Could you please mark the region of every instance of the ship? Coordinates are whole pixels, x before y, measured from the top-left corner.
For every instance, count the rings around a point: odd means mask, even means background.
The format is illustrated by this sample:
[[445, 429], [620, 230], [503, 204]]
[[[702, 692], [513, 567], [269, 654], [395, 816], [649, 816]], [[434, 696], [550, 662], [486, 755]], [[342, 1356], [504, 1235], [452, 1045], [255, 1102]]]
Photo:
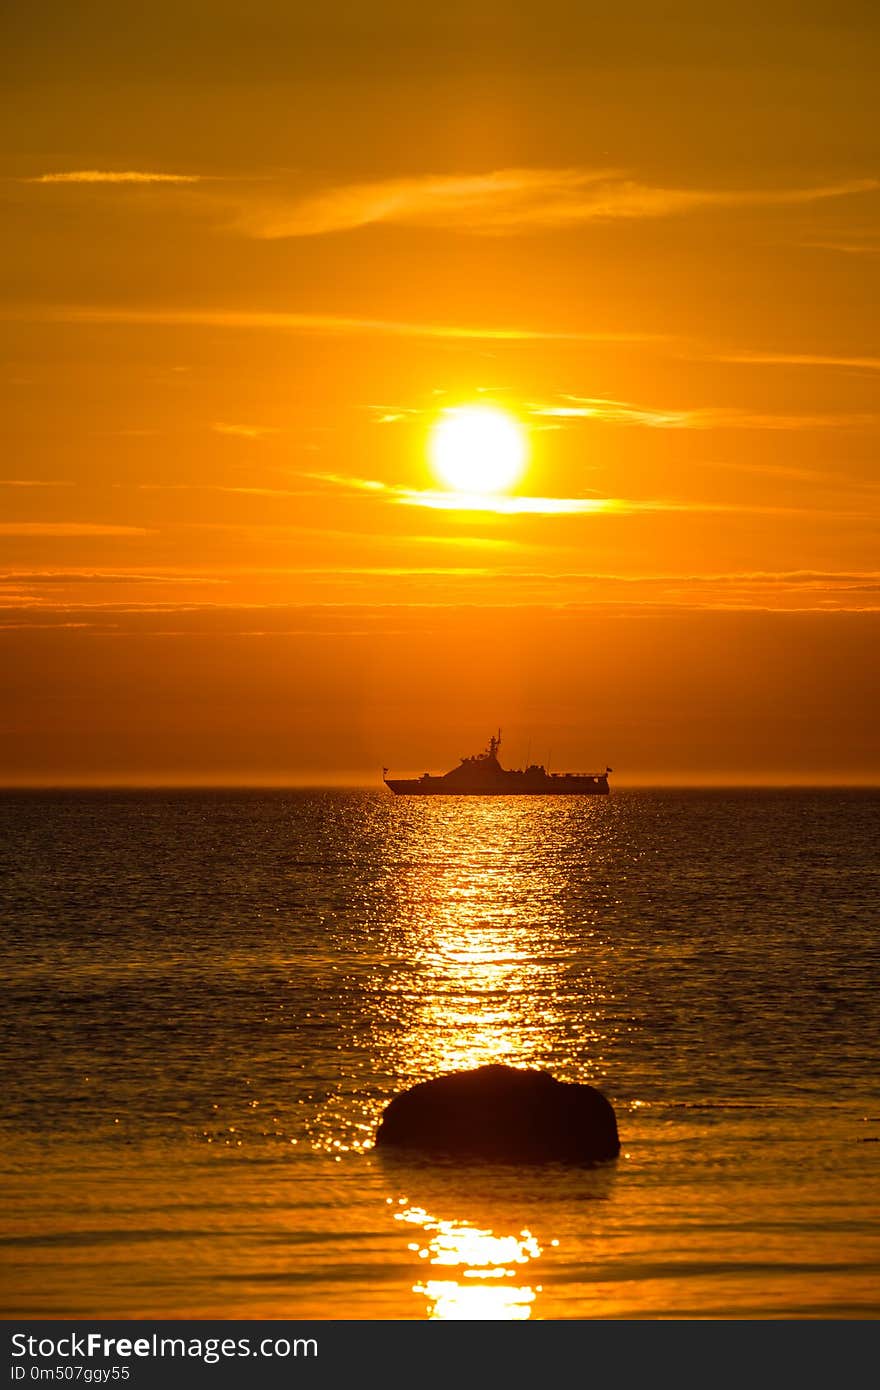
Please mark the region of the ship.
[[550, 772], [542, 765], [532, 764], [522, 769], [504, 769], [497, 755], [501, 744], [501, 729], [489, 739], [488, 747], [481, 753], [462, 757], [458, 766], [445, 774], [435, 775], [425, 772], [420, 778], [398, 779], [388, 777], [389, 768], [383, 768], [383, 782], [396, 795], [512, 796], [523, 795], [607, 795], [609, 791], [608, 775], [614, 770], [607, 766], [604, 772]]

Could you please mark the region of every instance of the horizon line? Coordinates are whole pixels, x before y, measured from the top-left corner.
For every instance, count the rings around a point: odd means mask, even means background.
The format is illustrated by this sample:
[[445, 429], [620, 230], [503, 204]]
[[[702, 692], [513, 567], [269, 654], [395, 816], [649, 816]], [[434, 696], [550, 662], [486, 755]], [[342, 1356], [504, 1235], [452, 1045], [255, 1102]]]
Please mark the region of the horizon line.
[[[372, 791], [385, 795], [384, 783], [360, 778], [317, 781], [267, 780], [170, 780], [157, 778], [136, 780], [76, 781], [43, 780], [0, 781], [0, 795], [11, 792], [198, 791]], [[681, 776], [661, 779], [625, 781], [614, 785], [613, 790], [622, 791], [658, 790], [787, 790], [880, 790], [880, 773], [869, 775], [876, 780], [817, 780], [814, 773], [800, 779], [782, 775], [776, 780], [734, 780], [720, 775], [716, 778], [682, 780]], [[500, 799], [522, 799], [501, 794]]]

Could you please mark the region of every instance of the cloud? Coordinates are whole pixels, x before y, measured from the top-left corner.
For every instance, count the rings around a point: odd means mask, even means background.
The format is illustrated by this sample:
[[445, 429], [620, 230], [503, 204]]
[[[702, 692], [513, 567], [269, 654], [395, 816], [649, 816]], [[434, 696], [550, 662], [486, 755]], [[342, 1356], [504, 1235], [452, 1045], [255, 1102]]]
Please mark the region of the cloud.
[[848, 572], [799, 571], [638, 574], [544, 568], [364, 566], [303, 570], [303, 575], [320, 582], [307, 601], [220, 603], [185, 601], [92, 602], [88, 593], [57, 602], [48, 594], [44, 605], [18, 598], [0, 599], [0, 627], [9, 630], [85, 627], [108, 636], [173, 636], [214, 639], [225, 636], [358, 635], [389, 630], [389, 620], [412, 611], [421, 627], [426, 610], [472, 607], [478, 599], [482, 608], [539, 608], [545, 613], [569, 613], [590, 609], [630, 615], [693, 612], [753, 612], [826, 616], [880, 613], [880, 571]]
[[112, 171], [91, 169], [49, 173], [21, 179], [20, 182], [38, 184], [191, 184], [202, 181], [202, 176], [143, 171]]
[[59, 570], [29, 570], [0, 572], [0, 585], [53, 586], [75, 584], [95, 585], [116, 584], [175, 584], [179, 583], [219, 585], [229, 583], [227, 578], [182, 573], [147, 571], [130, 571], [126, 572], [71, 569]]
[[146, 528], [124, 525], [83, 522], [31, 522], [18, 521], [14, 522], [0, 522], [0, 535], [8, 536], [75, 537], [123, 536], [145, 536], [154, 533]]
[[85, 621], [61, 621], [57, 619], [52, 619], [41, 621], [37, 620], [21, 621], [9, 621], [4, 619], [0, 624], [0, 630], [5, 632], [30, 631], [43, 631], [76, 630], [88, 629], [93, 625]]
[[863, 255], [870, 256], [880, 254], [880, 242], [874, 242], [851, 240], [816, 240], [798, 243], [804, 248], [837, 252], [848, 255]]
[[211, 425], [212, 430], [222, 435], [257, 440], [278, 433], [277, 428], [265, 426], [236, 424], [217, 422]]
[[[788, 414], [755, 411], [734, 407], [669, 408], [648, 406], [614, 399], [585, 397], [565, 394], [552, 403], [532, 403], [522, 408], [525, 415], [538, 420], [552, 420], [558, 428], [568, 422], [581, 421], [656, 429], [692, 430], [773, 430], [790, 431], [874, 426], [880, 423], [880, 412]], [[438, 408], [434, 406], [373, 406], [374, 422], [381, 425], [394, 424], [435, 415]]]
[[259, 199], [248, 204], [236, 216], [233, 227], [249, 236], [265, 239], [313, 236], [382, 224], [452, 229], [487, 234], [504, 234], [563, 228], [594, 221], [655, 219], [704, 209], [798, 205], [880, 189], [877, 179], [856, 179], [800, 188], [780, 189], [710, 189], [666, 187], [641, 183], [620, 170], [569, 168], [511, 168], [480, 174], [429, 175], [338, 185], [319, 193], [297, 198]]
[[0, 479], [0, 487], [21, 488], [38, 488], [71, 487], [75, 485], [69, 481], [25, 479]]
[[440, 510], [503, 515], [575, 515], [628, 510], [630, 505], [617, 498], [551, 498], [532, 496], [483, 495], [397, 488], [392, 490], [393, 500], [402, 505]]
[[836, 490], [873, 491], [880, 487], [880, 483], [852, 476], [833, 469], [821, 469], [774, 463], [765, 461], [752, 462], [739, 457], [735, 459], [699, 459], [697, 466], [703, 469], [722, 470], [807, 482], [821, 486], [830, 485]]
[[861, 369], [873, 371], [880, 370], [880, 356], [849, 356], [825, 354], [768, 353], [746, 351], [741, 353], [719, 356], [714, 360], [733, 363], [764, 365], [826, 366]]
[[535, 417], [559, 420], [589, 420], [604, 423], [629, 424], [657, 428], [682, 428], [686, 426], [690, 412], [677, 410], [659, 410], [634, 405], [630, 403], [600, 398], [584, 398], [568, 395], [561, 398], [567, 404], [553, 405], [531, 405], [528, 413]]
[[382, 497], [394, 504], [462, 512], [485, 512], [506, 515], [524, 514], [555, 515], [591, 513], [616, 509], [616, 500], [596, 497], [586, 498], [545, 498], [541, 497], [469, 494], [451, 491], [423, 490], [371, 480], [326, 473], [307, 475], [318, 481], [353, 492], [363, 492]]
[[665, 335], [625, 332], [561, 331], [514, 327], [494, 327], [423, 323], [318, 313], [222, 309], [162, 309], [61, 305], [0, 311], [0, 316], [9, 321], [138, 326], [197, 327], [305, 333], [487, 341], [531, 341], [639, 343], [665, 340]]
[[259, 496], [300, 498], [316, 496], [315, 490], [281, 488], [251, 485], [237, 485], [197, 482], [193, 483], [141, 483], [134, 486], [140, 491], [179, 492], [201, 492], [205, 491]]
[[[487, 495], [450, 491], [411, 488], [379, 481], [326, 473], [314, 473], [306, 476], [323, 483], [355, 493], [366, 493], [398, 505], [464, 513], [489, 513], [497, 515], [528, 515], [561, 516], [609, 514], [614, 515], [630, 515], [650, 513], [680, 513], [789, 515], [814, 515], [811, 509], [783, 506], [748, 505], [665, 499], [639, 499], [595, 496], [572, 498], [494, 494]], [[834, 512], [823, 509], [824, 518], [861, 517], [861, 513]]]
[[569, 404], [561, 405], [532, 405], [529, 411], [531, 415], [541, 418], [585, 420], [662, 429], [707, 430], [730, 429], [761, 430], [802, 430], [874, 425], [880, 421], [880, 415], [875, 413], [825, 414], [778, 414], [726, 407], [704, 407], [689, 409], [661, 409], [601, 398], [582, 398], [568, 395], [561, 398]]

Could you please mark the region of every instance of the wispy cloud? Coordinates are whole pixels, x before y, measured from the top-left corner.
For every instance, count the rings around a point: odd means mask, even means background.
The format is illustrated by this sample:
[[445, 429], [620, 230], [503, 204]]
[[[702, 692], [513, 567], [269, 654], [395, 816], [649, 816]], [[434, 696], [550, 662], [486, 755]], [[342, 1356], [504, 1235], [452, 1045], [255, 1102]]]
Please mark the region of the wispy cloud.
[[880, 242], [843, 237], [839, 239], [815, 240], [800, 243], [804, 248], [836, 252], [847, 255], [856, 255], [875, 256], [880, 254]]
[[662, 409], [602, 398], [582, 398], [569, 395], [561, 398], [566, 404], [532, 405], [528, 411], [532, 416], [562, 420], [583, 420], [660, 429], [705, 430], [773, 430], [792, 431], [829, 428], [868, 426], [878, 423], [880, 415], [868, 412], [856, 413], [790, 414], [759, 412], [733, 407], [701, 407], [689, 409]]
[[27, 595], [0, 592], [0, 629], [87, 627], [106, 636], [171, 636], [211, 639], [227, 636], [355, 636], [381, 632], [402, 628], [423, 627], [427, 612], [472, 607], [478, 596], [481, 609], [539, 607], [544, 614], [596, 610], [625, 614], [695, 611], [792, 613], [832, 617], [880, 613], [880, 571], [707, 572], [620, 573], [559, 568], [440, 566], [389, 565], [303, 570], [299, 578], [308, 581], [308, 600], [229, 603], [157, 597], [93, 602], [89, 591], [45, 593], [37, 603]]
[[78, 630], [89, 629], [92, 624], [86, 621], [62, 621], [56, 618], [48, 620], [11, 621], [7, 620], [0, 621], [0, 630], [7, 632], [32, 631], [49, 631]]
[[[868, 427], [880, 424], [880, 412], [776, 413], [757, 411], [736, 407], [704, 407], [682, 408], [658, 407], [607, 398], [583, 397], [565, 393], [556, 400], [519, 407], [525, 416], [538, 420], [549, 420], [557, 424], [586, 422], [667, 430], [773, 430], [786, 431]], [[371, 406], [375, 423], [386, 426], [437, 415], [437, 405], [425, 406]]]
[[498, 515], [537, 515], [550, 516], [596, 514], [606, 512], [619, 512], [630, 509], [628, 504], [620, 499], [608, 498], [552, 498], [533, 496], [482, 495], [399, 488], [392, 490], [393, 500], [401, 505], [462, 513], [490, 513]]
[[135, 485], [138, 491], [165, 492], [214, 492], [275, 497], [302, 498], [315, 496], [315, 490], [282, 488], [252, 485], [237, 485], [202, 482], [192, 483], [141, 483]]
[[152, 585], [171, 584], [224, 585], [229, 582], [228, 578], [217, 576], [206, 576], [184, 572], [130, 571], [105, 571], [90, 569], [29, 570], [9, 570], [0, 574], [0, 585], [54, 586], [83, 585], [115, 585], [119, 584]]
[[452, 491], [416, 489], [384, 482], [329, 473], [307, 474], [316, 481], [351, 492], [369, 493], [395, 504], [439, 510], [492, 513], [500, 515], [534, 514], [539, 515], [565, 515], [592, 513], [617, 509], [619, 500], [599, 497], [563, 498], [470, 494]]
[[745, 351], [740, 353], [718, 356], [715, 360], [733, 363], [764, 365], [813, 366], [821, 367], [825, 366], [860, 369], [872, 371], [880, 370], [880, 356], [850, 356], [825, 354], [772, 353]]
[[135, 526], [84, 522], [14, 521], [16, 522], [0, 522], [0, 534], [5, 536], [71, 537], [127, 536], [142, 536], [153, 534], [149, 529]]
[[233, 330], [255, 330], [334, 335], [352, 335], [487, 341], [535, 341], [629, 343], [665, 341], [665, 336], [638, 332], [562, 331], [526, 327], [474, 326], [414, 322], [332, 314], [228, 309], [156, 309], [68, 305], [36, 306], [0, 311], [0, 316], [8, 321], [146, 326], [226, 328]]
[[819, 571], [635, 574], [581, 573], [569, 571], [525, 573], [520, 571], [508, 574], [505, 581], [513, 587], [518, 579], [523, 589], [531, 583], [536, 591], [549, 598], [554, 589], [565, 589], [569, 595], [567, 607], [607, 605], [621, 611], [690, 609], [695, 610], [828, 614], [880, 612], [880, 571], [832, 572]]
[[699, 460], [697, 466], [702, 469], [727, 471], [811, 483], [820, 486], [831, 486], [834, 490], [867, 491], [872, 492], [880, 487], [880, 482], [872, 482], [843, 473], [839, 470], [811, 468], [765, 461], [751, 461], [738, 457], [734, 459], [703, 458]]
[[679, 410], [660, 410], [620, 401], [602, 398], [585, 398], [567, 395], [560, 398], [565, 404], [532, 404], [529, 408], [529, 415], [562, 421], [571, 420], [585, 420], [607, 423], [643, 426], [653, 428], [686, 428], [691, 412]]
[[222, 435], [237, 437], [253, 440], [263, 439], [279, 432], [275, 427], [217, 422], [211, 425], [213, 431]]
[[[815, 514], [809, 508], [695, 501], [686, 499], [647, 499], [594, 496], [573, 498], [493, 494], [487, 495], [450, 491], [411, 488], [379, 481], [328, 473], [306, 474], [316, 481], [354, 493], [369, 494], [393, 504], [461, 513], [486, 513], [498, 515], [540, 515], [545, 516], [614, 515], [622, 516], [652, 513], [689, 513], [787, 516]], [[863, 513], [833, 512], [823, 509], [822, 514], [825, 518], [861, 517]]]
[[0, 479], [0, 487], [21, 488], [42, 488], [71, 487], [75, 485], [69, 481], [33, 479]]
[[800, 205], [879, 189], [880, 181], [868, 178], [787, 189], [727, 189], [663, 187], [642, 183], [621, 170], [570, 168], [510, 168], [485, 173], [418, 176], [339, 185], [309, 196], [253, 200], [240, 211], [233, 225], [245, 234], [266, 239], [320, 235], [384, 223], [454, 229], [487, 234], [506, 234], [578, 225], [586, 222], [625, 219], [652, 219], [712, 208]]
[[128, 170], [122, 171], [88, 169], [46, 173], [21, 179], [20, 182], [38, 184], [190, 184], [202, 181], [202, 176], [177, 174], [161, 172]]
[[392, 424], [423, 417], [430, 414], [436, 414], [437, 407], [435, 403], [432, 407], [393, 405], [374, 405], [366, 407], [373, 415], [375, 424]]

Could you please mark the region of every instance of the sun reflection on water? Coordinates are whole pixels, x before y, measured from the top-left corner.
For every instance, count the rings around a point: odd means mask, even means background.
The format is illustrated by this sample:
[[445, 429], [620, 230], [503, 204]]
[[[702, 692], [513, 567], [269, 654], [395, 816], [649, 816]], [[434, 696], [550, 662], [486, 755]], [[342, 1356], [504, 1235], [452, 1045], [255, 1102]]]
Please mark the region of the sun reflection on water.
[[[606, 847], [599, 812], [554, 805], [528, 805], [493, 800], [448, 803], [393, 806], [393, 847], [381, 885], [385, 962], [381, 977], [367, 983], [368, 997], [378, 1005], [371, 1013], [370, 1047], [383, 1056], [400, 1089], [415, 1082], [500, 1061], [518, 1067], [547, 1067], [563, 1079], [601, 1081], [607, 1039], [599, 1024], [607, 990], [602, 931]], [[429, 1319], [525, 1320], [534, 1316], [542, 1284], [535, 1276], [545, 1250], [534, 1233], [542, 1211], [543, 1182], [521, 1176], [451, 1173], [442, 1167], [416, 1169], [417, 1197], [403, 1176], [389, 1205], [417, 1269], [411, 1286]], [[568, 899], [575, 892], [580, 902], [578, 933], [570, 931]], [[574, 865], [589, 863], [590, 888], [573, 883]], [[593, 847], [589, 860], [584, 859], [585, 841]]]
[[[602, 888], [597, 882], [582, 900], [588, 904], [576, 939], [566, 927], [572, 865], [583, 858], [585, 838], [594, 844], [591, 871], [601, 879], [604, 853], [600, 814], [572, 821], [570, 808], [549, 805], [531, 806], [489, 799], [451, 805], [443, 798], [432, 804], [394, 807], [394, 846], [381, 887], [388, 967], [376, 985], [384, 1000], [384, 1017], [374, 1021], [375, 1042], [399, 1058], [401, 1075], [424, 1077], [499, 1060], [535, 1067], [580, 1051], [596, 1026], [601, 988], [596, 977], [596, 936], [602, 920]], [[571, 1046], [572, 1011], [566, 1007], [569, 994], [577, 996], [577, 1048]], [[599, 1065], [603, 1040], [596, 1036], [588, 1051]], [[388, 993], [397, 1005], [393, 1020], [388, 1013]]]
[[420, 1239], [409, 1243], [408, 1248], [430, 1268], [441, 1269], [446, 1277], [428, 1277], [413, 1285], [413, 1291], [428, 1301], [427, 1316], [432, 1319], [459, 1320], [471, 1319], [528, 1320], [541, 1286], [522, 1283], [523, 1268], [542, 1255], [542, 1247], [527, 1228], [514, 1235], [499, 1235], [464, 1221], [448, 1220], [432, 1216], [424, 1207], [409, 1205], [394, 1214], [394, 1220], [420, 1229]]
[[[310, 1144], [339, 1163], [369, 1150], [382, 1110], [394, 1094], [420, 1081], [493, 1062], [552, 1071], [558, 1078], [602, 1085], [612, 1039], [603, 1024], [611, 991], [605, 923], [613, 879], [605, 807], [442, 798], [415, 802], [398, 801], [377, 807], [376, 858], [362, 863], [365, 922], [354, 951], [347, 922], [332, 923], [327, 944], [343, 947], [345, 964], [333, 984], [356, 996], [357, 1029], [339, 1039], [333, 1015], [325, 1023], [345, 1069], [345, 1087], [327, 1087], [309, 1131]], [[542, 1286], [551, 1288], [559, 1259], [552, 1248], [564, 1233], [547, 1208], [547, 1176], [515, 1169], [485, 1169], [405, 1159], [377, 1151], [376, 1160], [385, 1172], [388, 1222], [397, 1232], [404, 1279], [422, 1318], [522, 1320], [540, 1316]], [[572, 1178], [574, 1198], [580, 1203], [599, 1179], [582, 1173]], [[379, 1063], [387, 1082], [365, 1090], [363, 1077], [375, 1075]], [[571, 898], [577, 899], [577, 931], [572, 930]], [[336, 970], [336, 956], [323, 969]]]

